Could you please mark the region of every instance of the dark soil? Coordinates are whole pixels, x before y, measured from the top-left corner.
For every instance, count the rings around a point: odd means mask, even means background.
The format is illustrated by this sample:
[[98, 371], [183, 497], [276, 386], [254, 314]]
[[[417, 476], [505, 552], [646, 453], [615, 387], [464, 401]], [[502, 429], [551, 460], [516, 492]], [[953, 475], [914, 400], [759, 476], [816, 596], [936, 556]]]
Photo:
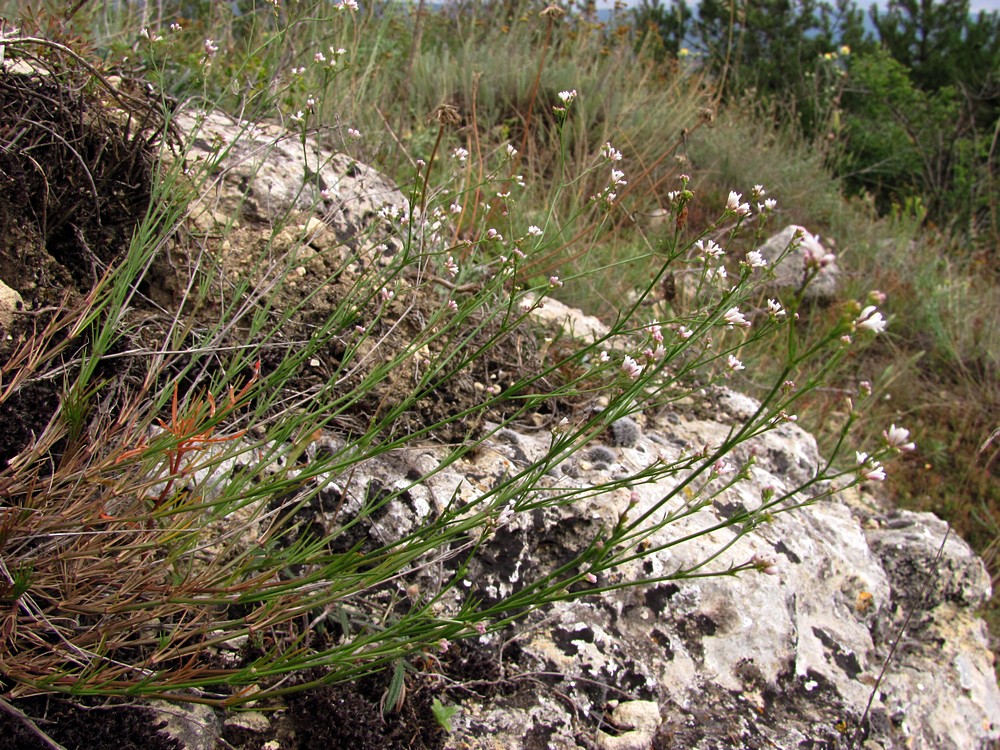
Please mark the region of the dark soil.
[[[155, 713], [150, 709], [126, 706], [82, 706], [57, 697], [37, 697], [18, 701], [15, 708], [31, 718], [38, 730], [68, 750], [124, 750], [128, 748], [141, 748], [145, 750], [185, 750], [180, 742], [160, 732], [166, 722], [157, 722]], [[1, 711], [0, 716], [0, 750], [51, 750], [51, 745], [45, 742], [28, 726], [27, 722], [7, 711]]]
[[[7, 384], [19, 369], [9, 365], [10, 358], [31, 350], [25, 343], [38, 338], [61, 312], [80, 302], [98, 279], [127, 249], [134, 229], [147, 210], [150, 197], [151, 160], [146, 140], [163, 126], [157, 108], [108, 86], [67, 53], [41, 45], [7, 46], [7, 58], [21, 67], [0, 70], [0, 266], [3, 282], [21, 295], [25, 306], [7, 331], [0, 329], [0, 364]], [[39, 437], [60, 405], [59, 380], [40, 379], [0, 392], [0, 468]]]

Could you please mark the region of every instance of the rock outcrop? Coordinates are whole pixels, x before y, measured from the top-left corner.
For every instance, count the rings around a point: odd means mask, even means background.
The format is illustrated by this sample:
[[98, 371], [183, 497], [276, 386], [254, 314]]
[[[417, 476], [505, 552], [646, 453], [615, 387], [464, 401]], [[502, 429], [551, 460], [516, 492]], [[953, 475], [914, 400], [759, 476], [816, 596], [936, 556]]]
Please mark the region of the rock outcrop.
[[[723, 551], [733, 531], [691, 536], [758, 496], [761, 489], [798, 481], [817, 470], [819, 456], [813, 438], [796, 426], [786, 425], [754, 445], [760, 458], [753, 480], [694, 515], [670, 524], [648, 541], [663, 548], [608, 579], [595, 580], [594, 588], [658, 575], [714, 557], [705, 570], [725, 570], [754, 556], [773, 562], [772, 575], [747, 573], [620, 589], [546, 607], [504, 634], [506, 674], [530, 685], [509, 698], [462, 702], [450, 748], [586, 748], [595, 737], [598, 747], [884, 747], [984, 748], [1000, 737], [1000, 700], [984, 625], [974, 612], [990, 595], [990, 583], [980, 559], [934, 515], [875, 509], [864, 496], [827, 498], [780, 514], [750, 537]], [[508, 594], [586, 545], [599, 525], [611, 526], [636, 497], [625, 490], [534, 513], [517, 515], [472, 567], [467, 577], [473, 593], [487, 600]], [[542, 485], [584, 488], [636, 470], [661, 455], [717, 439], [752, 401], [724, 390], [710, 396], [719, 416], [709, 420], [673, 413], [649, 416], [640, 436], [627, 446], [608, 444], [562, 467]], [[409, 502], [386, 512], [376, 533], [403, 534], [434, 510], [435, 500], [473, 490], [468, 480], [501, 476], [546, 450], [548, 435], [506, 431], [504, 440], [485, 444], [475, 460], [462, 461], [408, 492]], [[408, 484], [405, 465], [367, 465], [358, 480], [374, 479], [388, 486]], [[637, 515], [672, 488], [653, 483], [638, 488]], [[431, 446], [416, 460], [424, 470], [434, 467], [436, 449]], [[500, 653], [499, 638], [483, 636], [481, 647]]]

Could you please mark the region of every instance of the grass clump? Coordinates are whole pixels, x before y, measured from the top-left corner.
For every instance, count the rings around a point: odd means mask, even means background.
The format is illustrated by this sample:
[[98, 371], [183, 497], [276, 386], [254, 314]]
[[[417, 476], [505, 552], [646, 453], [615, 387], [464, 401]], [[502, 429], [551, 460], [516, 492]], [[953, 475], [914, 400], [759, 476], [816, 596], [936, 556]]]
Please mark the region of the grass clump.
[[[7, 420], [23, 415], [32, 388], [52, 397], [45, 421], [28, 422], [1, 471], [5, 686], [13, 694], [152, 696], [229, 706], [391, 669], [386, 706], [398, 704], [407, 670], [452, 642], [504, 628], [540, 606], [625, 586], [768, 568], [765, 560], [713, 571], [710, 560], [656, 577], [621, 579], [605, 575], [670, 545], [644, 548], [640, 543], [749, 477], [755, 459], [735, 460], [740, 445], [783, 424], [833, 377], [836, 366], [885, 327], [866, 293], [834, 307], [807, 332], [797, 321], [803, 289], [778, 302], [764, 292], [772, 268], [744, 250], [766, 232], [775, 210], [759, 185], [700, 200], [678, 149], [709, 120], [698, 75], [655, 68], [635, 73], [630, 48], [588, 21], [520, 5], [503, 31], [482, 27], [483, 15], [409, 17], [391, 5], [356, 10], [342, 3], [211, 12], [194, 22], [144, 19], [143, 32], [96, 6], [76, 20], [123, 29], [102, 41], [108, 51], [139, 56], [158, 85], [184, 101], [160, 100], [163, 128], [139, 127], [147, 145], [149, 201], [120, 252], [98, 261], [85, 254], [67, 261], [66, 303], [58, 309], [35, 308], [18, 317], [0, 361], [0, 409]], [[627, 446], [640, 411], [669, 406], [732, 379], [763, 355], [774, 367], [755, 373], [761, 403], [723, 442], [581, 488], [547, 480], [558, 465], [590, 454], [606, 435]], [[664, 479], [674, 487], [652, 506], [633, 508], [508, 595], [467, 595], [464, 576], [519, 516]], [[909, 447], [905, 431], [893, 430], [844, 461], [846, 439], [866, 407], [861, 400], [845, 414], [821, 471], [797, 487], [764, 493], [759, 506], [719, 522], [740, 538], [779, 513], [851, 485], [884, 478], [883, 461]], [[488, 443], [528, 424], [547, 431], [548, 448], [492, 483], [401, 512], [417, 490]], [[590, 342], [539, 329], [533, 315], [552, 295], [598, 295], [615, 312], [613, 325]], [[6, 58], [30, 61], [58, 84], [67, 75], [28, 36], [14, 34], [5, 43]], [[433, 458], [392, 485], [375, 482], [372, 468], [419, 449]], [[298, 179], [278, 184], [268, 172], [267, 154], [294, 155]], [[428, 83], [400, 98], [398, 75], [382, 69], [405, 55], [411, 75]], [[393, 173], [405, 199], [367, 170], [369, 158]], [[654, 233], [635, 220], [655, 210], [665, 221]], [[368, 186], [359, 192], [340, 191], [349, 179]], [[680, 293], [663, 295], [664, 284], [678, 278]], [[227, 181], [247, 187], [233, 200]], [[471, 23], [468, 37], [450, 33]]]

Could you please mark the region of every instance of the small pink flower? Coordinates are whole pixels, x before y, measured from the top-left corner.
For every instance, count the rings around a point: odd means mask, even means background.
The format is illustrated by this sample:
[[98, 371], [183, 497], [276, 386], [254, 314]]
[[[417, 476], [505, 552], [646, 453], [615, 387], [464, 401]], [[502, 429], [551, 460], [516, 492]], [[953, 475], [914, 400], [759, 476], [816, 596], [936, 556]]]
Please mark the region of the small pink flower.
[[720, 459], [713, 464], [711, 472], [717, 476], [722, 476], [734, 472], [734, 467], [729, 463], [722, 459]]
[[755, 554], [751, 559], [751, 564], [755, 566], [758, 571], [767, 575], [778, 575], [779, 572], [776, 564], [774, 561], [759, 554]]
[[731, 328], [737, 326], [748, 328], [752, 325], [739, 310], [737, 307], [732, 307], [723, 316], [727, 328]]
[[886, 474], [881, 464], [876, 461], [873, 466], [862, 471], [862, 477], [868, 481], [884, 481], [886, 478]]
[[901, 451], [907, 452], [915, 450], [915, 443], [909, 441], [909, 430], [892, 424], [888, 431], [883, 431], [883, 437], [888, 445]]
[[629, 378], [636, 379], [642, 374], [642, 367], [638, 364], [636, 360], [626, 354], [622, 364], [622, 369]]
[[730, 354], [727, 360], [727, 365], [732, 372], [737, 372], [745, 369], [745, 367], [741, 361], [736, 357]]

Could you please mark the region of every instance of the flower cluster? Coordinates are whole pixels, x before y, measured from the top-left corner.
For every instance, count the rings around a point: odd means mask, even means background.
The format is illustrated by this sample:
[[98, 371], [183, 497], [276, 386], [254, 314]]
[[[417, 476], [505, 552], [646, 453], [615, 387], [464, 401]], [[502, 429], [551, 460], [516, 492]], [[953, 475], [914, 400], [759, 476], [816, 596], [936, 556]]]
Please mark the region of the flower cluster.
[[727, 201], [726, 209], [740, 217], [748, 217], [751, 213], [750, 203], [742, 202], [742, 194], [738, 193], [734, 191], [730, 191]]

